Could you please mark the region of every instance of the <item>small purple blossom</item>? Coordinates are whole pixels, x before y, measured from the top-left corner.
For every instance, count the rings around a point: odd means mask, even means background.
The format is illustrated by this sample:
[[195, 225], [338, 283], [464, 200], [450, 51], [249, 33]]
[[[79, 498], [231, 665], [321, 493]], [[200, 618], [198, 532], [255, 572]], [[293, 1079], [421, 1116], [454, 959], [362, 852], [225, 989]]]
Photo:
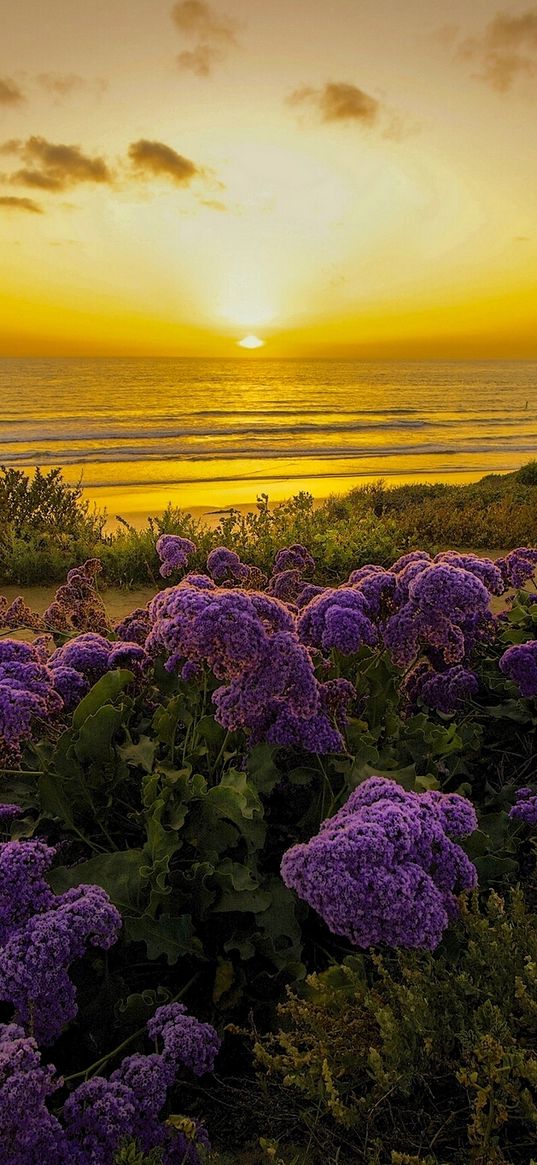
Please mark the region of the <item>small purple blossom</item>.
[[524, 643], [511, 646], [504, 652], [499, 661], [500, 670], [505, 674], [516, 684], [522, 697], [533, 697], [537, 695], [537, 640], [530, 640]]
[[194, 542], [189, 539], [173, 535], [161, 535], [156, 543], [156, 551], [161, 561], [160, 572], [161, 576], [166, 577], [185, 567], [189, 558], [197, 550]]
[[220, 1041], [213, 1026], [187, 1014], [185, 1006], [179, 1003], [171, 1003], [158, 1008], [146, 1027], [150, 1038], [162, 1042], [162, 1055], [165, 1061], [173, 1066], [175, 1073], [180, 1065], [189, 1068], [195, 1075], [200, 1076], [213, 1070], [216, 1057], [220, 1047]]
[[17, 750], [20, 742], [30, 737], [34, 719], [48, 720], [59, 714], [63, 707], [62, 700], [54, 686], [54, 678], [50, 669], [42, 660], [39, 650], [34, 649], [33, 645], [15, 640], [1, 639], [0, 644], [0, 738]]
[[378, 777], [369, 779], [356, 789], [336, 815], [323, 823], [318, 834], [305, 844], [295, 845], [284, 856], [281, 869], [284, 882], [319, 913], [333, 933], [342, 935], [361, 948], [384, 944], [388, 946], [435, 949], [450, 920], [457, 916], [456, 893], [476, 886], [476, 869], [449, 834], [460, 838], [478, 826], [472, 805], [453, 793], [445, 804], [442, 794], [418, 794], [405, 791], [393, 781]]
[[505, 556], [496, 560], [496, 566], [500, 570], [506, 585], [519, 589], [524, 586], [524, 583], [533, 578], [537, 567], [537, 548], [520, 547], [513, 550]]
[[227, 580], [238, 582], [244, 581], [248, 575], [249, 568], [241, 562], [238, 554], [234, 551], [230, 550], [223, 546], [212, 549], [207, 558], [207, 569], [212, 579], [217, 583], [221, 583]]
[[273, 575], [290, 570], [298, 570], [301, 574], [313, 572], [315, 569], [315, 562], [306, 547], [297, 543], [281, 549], [276, 554], [273, 567]]
[[515, 821], [519, 821], [531, 826], [537, 825], [537, 794], [533, 789], [526, 787], [518, 789], [515, 795], [515, 803], [512, 807], [509, 813], [509, 817]]
[[426, 661], [418, 664], [407, 675], [402, 684], [402, 694], [412, 707], [420, 702], [445, 714], [453, 713], [479, 690], [479, 682], [475, 673], [461, 665], [456, 665], [443, 671], [435, 671]]

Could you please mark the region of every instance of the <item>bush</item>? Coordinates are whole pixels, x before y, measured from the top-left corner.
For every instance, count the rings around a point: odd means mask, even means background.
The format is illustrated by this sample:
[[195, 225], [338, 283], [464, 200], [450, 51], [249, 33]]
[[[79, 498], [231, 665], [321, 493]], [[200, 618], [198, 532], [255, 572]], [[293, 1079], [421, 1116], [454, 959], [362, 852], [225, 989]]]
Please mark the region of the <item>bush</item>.
[[435, 1165], [491, 1165], [508, 1161], [526, 1164], [537, 1134], [537, 919], [526, 907], [521, 891], [514, 891], [507, 901], [492, 892], [481, 910], [476, 899], [462, 908], [462, 919], [437, 956], [421, 954], [370, 958], [353, 956], [308, 979], [300, 994], [293, 993], [279, 1009], [281, 1030], [255, 1043], [255, 1056], [260, 1074], [260, 1088], [276, 1111], [281, 1088], [288, 1094], [293, 1114], [313, 1141], [312, 1162], [390, 1161], [423, 1161], [423, 1150], [435, 1150], [424, 1158]]

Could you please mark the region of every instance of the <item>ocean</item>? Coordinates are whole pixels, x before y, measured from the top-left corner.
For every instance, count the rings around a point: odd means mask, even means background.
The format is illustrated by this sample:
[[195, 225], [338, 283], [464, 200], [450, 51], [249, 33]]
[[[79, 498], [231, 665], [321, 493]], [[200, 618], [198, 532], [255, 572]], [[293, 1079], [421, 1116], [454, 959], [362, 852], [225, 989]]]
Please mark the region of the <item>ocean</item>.
[[0, 359], [0, 464], [20, 468], [63, 466], [69, 481], [80, 481], [87, 497], [113, 515], [120, 514], [136, 524], [168, 502], [199, 512], [252, 503], [262, 491], [275, 502], [305, 489], [320, 498], [381, 478], [394, 484], [419, 480], [465, 482], [489, 473], [513, 470], [537, 454], [537, 362], [380, 362], [273, 360], [246, 356], [239, 359]]

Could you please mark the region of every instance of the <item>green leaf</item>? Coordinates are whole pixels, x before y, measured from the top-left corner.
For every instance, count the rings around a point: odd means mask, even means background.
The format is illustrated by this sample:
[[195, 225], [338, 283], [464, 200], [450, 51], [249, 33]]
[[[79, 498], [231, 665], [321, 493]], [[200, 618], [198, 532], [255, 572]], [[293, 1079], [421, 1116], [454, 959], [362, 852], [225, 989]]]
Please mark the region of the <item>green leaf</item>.
[[110, 764], [114, 757], [113, 740], [116, 733], [122, 726], [123, 718], [123, 711], [110, 704], [104, 704], [93, 714], [88, 715], [80, 727], [78, 740], [74, 746], [75, 753], [80, 761], [87, 764], [96, 763], [100, 765]]
[[276, 747], [266, 744], [258, 744], [251, 749], [248, 757], [247, 766], [248, 776], [253, 786], [261, 793], [270, 794], [278, 783], [282, 780], [283, 775], [275, 763], [274, 758], [278, 751]]
[[128, 918], [125, 923], [127, 937], [133, 941], [145, 943], [149, 960], [153, 960], [165, 955], [169, 965], [175, 964], [179, 958], [187, 956], [203, 956], [203, 950], [200, 940], [195, 936], [191, 915], [182, 915], [174, 917], [167, 912], [156, 919], [147, 914]]
[[48, 876], [49, 884], [56, 893], [61, 893], [70, 888], [84, 883], [99, 885], [107, 892], [115, 906], [123, 912], [139, 911], [143, 886], [140, 870], [142, 863], [142, 851], [135, 849], [99, 855], [73, 867], [60, 867], [52, 870]]
[[125, 763], [131, 767], [140, 768], [148, 774], [152, 772], [155, 756], [157, 749], [157, 743], [149, 737], [145, 735], [141, 735], [137, 743], [132, 742], [118, 747], [117, 751]]
[[80, 729], [87, 717], [93, 715], [105, 704], [115, 700], [128, 684], [134, 680], [133, 672], [123, 669], [117, 669], [108, 672], [96, 683], [78, 705], [73, 714], [72, 722], [74, 729]]

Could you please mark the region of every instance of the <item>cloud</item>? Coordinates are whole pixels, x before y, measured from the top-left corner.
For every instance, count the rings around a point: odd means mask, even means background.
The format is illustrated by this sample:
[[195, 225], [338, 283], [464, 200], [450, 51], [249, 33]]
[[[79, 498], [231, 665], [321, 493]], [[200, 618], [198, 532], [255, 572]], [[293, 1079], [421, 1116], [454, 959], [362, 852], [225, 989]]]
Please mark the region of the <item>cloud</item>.
[[286, 101], [289, 106], [294, 107], [306, 104], [313, 106], [323, 122], [329, 123], [340, 122], [352, 122], [367, 125], [372, 125], [377, 122], [381, 109], [380, 102], [353, 84], [345, 82], [328, 82], [321, 88], [301, 87], [290, 94]]
[[171, 13], [172, 19], [182, 36], [194, 43], [192, 49], [182, 51], [177, 58], [180, 67], [191, 71], [200, 76], [208, 76], [212, 73], [214, 66], [224, 60], [230, 50], [237, 46], [238, 24], [226, 15], [219, 13], [203, 0], [181, 0], [173, 6]]
[[0, 208], [4, 208], [24, 211], [33, 213], [42, 214], [44, 210], [33, 199], [22, 197], [0, 196]]
[[129, 146], [128, 155], [139, 177], [143, 177], [149, 174], [169, 179], [177, 185], [186, 186], [195, 178], [203, 175], [204, 171], [187, 158], [178, 153], [172, 148], [161, 142], [141, 139]]
[[25, 101], [25, 96], [14, 81], [6, 77], [0, 79], [0, 105], [17, 104], [21, 103]]
[[506, 12], [499, 12], [485, 28], [481, 37], [471, 37], [460, 42], [456, 55], [457, 58], [475, 62], [479, 70], [475, 75], [499, 93], [504, 93], [510, 90], [519, 78], [537, 76], [537, 5], [518, 16]]
[[41, 87], [48, 91], [59, 101], [76, 93], [88, 89], [96, 95], [102, 94], [107, 87], [107, 82], [102, 78], [87, 79], [73, 73], [43, 73], [37, 76], [37, 80]]
[[11, 183], [54, 192], [60, 192], [82, 183], [111, 184], [112, 175], [103, 157], [92, 157], [84, 153], [79, 146], [72, 145], [54, 144], [39, 136], [32, 136], [24, 142], [16, 140], [6, 142], [0, 149], [1, 153], [17, 154], [25, 165], [9, 175], [8, 179]]

